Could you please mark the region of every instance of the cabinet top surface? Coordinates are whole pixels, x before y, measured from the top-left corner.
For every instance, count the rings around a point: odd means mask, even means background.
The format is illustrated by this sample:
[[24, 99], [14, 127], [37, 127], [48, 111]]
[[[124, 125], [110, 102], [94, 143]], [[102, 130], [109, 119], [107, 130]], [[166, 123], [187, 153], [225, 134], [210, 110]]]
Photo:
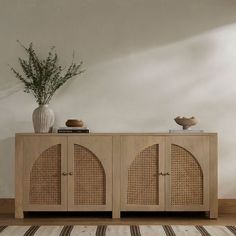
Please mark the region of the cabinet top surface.
[[127, 133], [94, 133], [90, 132], [92, 133], [16, 133], [16, 136], [89, 136], [104, 135], [113, 136], [118, 135], [116, 136], [122, 135], [133, 136], [138, 135], [157, 136], [176, 136], [180, 135], [191, 136], [200, 136], [213, 135], [217, 135], [217, 133], [209, 132], [177, 132], [171, 133], [167, 132], [159, 133], [137, 133], [133, 132]]

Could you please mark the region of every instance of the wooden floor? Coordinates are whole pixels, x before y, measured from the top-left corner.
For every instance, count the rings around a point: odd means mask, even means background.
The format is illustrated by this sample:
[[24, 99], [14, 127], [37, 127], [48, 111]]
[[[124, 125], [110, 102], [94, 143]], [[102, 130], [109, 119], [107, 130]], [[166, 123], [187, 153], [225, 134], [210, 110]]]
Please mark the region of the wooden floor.
[[23, 219], [15, 219], [13, 214], [0, 214], [0, 225], [99, 225], [103, 224], [112, 225], [160, 225], [222, 225], [236, 225], [236, 214], [221, 214], [217, 220], [212, 220], [208, 219], [203, 215], [187, 214], [164, 214], [164, 215], [160, 213], [156, 214], [140, 214], [134, 213], [130, 215], [125, 215], [120, 219], [112, 219], [108, 216], [103, 214], [94, 216], [94, 215], [62, 214], [53, 214], [46, 213], [42, 214], [32, 214], [28, 215]]

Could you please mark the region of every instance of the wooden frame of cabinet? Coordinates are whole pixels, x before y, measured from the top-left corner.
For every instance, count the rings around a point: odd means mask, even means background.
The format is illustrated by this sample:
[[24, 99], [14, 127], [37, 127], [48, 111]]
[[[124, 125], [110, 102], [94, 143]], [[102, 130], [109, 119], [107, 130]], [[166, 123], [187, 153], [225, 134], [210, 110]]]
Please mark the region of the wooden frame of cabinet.
[[[162, 137], [158, 136], [121, 136], [121, 143], [121, 184], [122, 187], [121, 192], [121, 211], [164, 211], [165, 186], [164, 179], [160, 177], [159, 173], [164, 172], [165, 166], [164, 158], [165, 154], [165, 141]], [[158, 145], [158, 159], [153, 161], [145, 168], [141, 170], [140, 166], [144, 163], [143, 159], [136, 155], [146, 148], [153, 145]], [[138, 189], [134, 187], [129, 194], [128, 189], [128, 184], [129, 186], [128, 177], [129, 167], [134, 163], [133, 170], [130, 171], [135, 174], [132, 178], [131, 183], [135, 181], [136, 185], [141, 182], [143, 178], [151, 178], [152, 183], [150, 183], [150, 186], [143, 186], [141, 183]], [[145, 197], [148, 189], [150, 191], [149, 195], [151, 195], [151, 204], [139, 204], [140, 198]], [[145, 176], [150, 174], [150, 173], [146, 173], [146, 168], [150, 168], [156, 172], [151, 174], [153, 176]], [[134, 173], [135, 169], [137, 170], [137, 173]], [[155, 153], [154, 154], [154, 158], [156, 158]], [[130, 198], [130, 204], [128, 201]]]
[[166, 152], [167, 150], [166, 157], [166, 172], [171, 173], [171, 147], [173, 144], [185, 149], [188, 152], [192, 154], [192, 157], [199, 166], [202, 172], [202, 176], [203, 180], [202, 182], [203, 186], [202, 199], [202, 204], [197, 204], [179, 205], [171, 205], [171, 174], [166, 178], [166, 211], [207, 211], [209, 208], [209, 138], [206, 136], [191, 136], [189, 137], [171, 136], [167, 138], [166, 147]]
[[[32, 172], [33, 166], [39, 158], [42, 153], [47, 150], [51, 147], [59, 148], [61, 153], [59, 163], [59, 168], [56, 173], [58, 178], [60, 182], [58, 186], [56, 186], [58, 193], [59, 191], [59, 196], [57, 196], [58, 200], [57, 204], [48, 203], [45, 205], [36, 202], [39, 201], [40, 203], [42, 199], [35, 199], [34, 194], [32, 197], [35, 202], [34, 204], [29, 203], [31, 202], [29, 198], [32, 194], [25, 194], [23, 200], [23, 209], [26, 211], [65, 211], [67, 207], [67, 177], [60, 174], [66, 172], [67, 172], [67, 141], [66, 137], [51, 137], [49, 136], [43, 139], [38, 136], [31, 137], [27, 136], [29, 137], [24, 137], [24, 155], [23, 178], [23, 189], [24, 193], [30, 193], [30, 180], [32, 180]], [[42, 181], [46, 179], [42, 179], [38, 181], [36, 179], [37, 184]], [[43, 162], [41, 165], [45, 165]], [[59, 145], [58, 147], [55, 145]], [[55, 196], [52, 197], [55, 198]]]
[[[113, 218], [120, 218], [120, 211], [203, 211], [207, 212], [210, 218], [217, 218], [218, 214], [217, 185], [217, 133], [180, 133], [176, 134], [162, 133], [93, 133], [88, 134], [16, 134], [15, 190], [15, 218], [24, 218], [24, 212], [31, 211], [112, 211]], [[32, 168], [33, 164], [36, 159], [45, 149], [59, 144], [61, 148], [60, 154], [61, 156], [60, 176], [61, 180], [61, 195], [60, 204], [47, 204], [45, 205], [29, 203], [29, 172]], [[75, 204], [74, 195], [74, 174], [75, 154], [74, 145], [78, 145], [79, 150], [84, 148], [91, 156], [98, 159], [95, 164], [103, 168], [106, 178], [104, 186], [106, 192], [104, 196], [106, 200], [105, 204], [98, 203], [92, 204]], [[197, 171], [201, 169], [203, 174], [198, 184], [202, 189], [202, 202], [194, 202], [194, 204], [179, 205], [178, 201], [171, 201], [171, 186], [173, 173], [171, 168], [172, 164], [172, 147], [193, 157], [197, 164], [194, 165], [194, 161], [191, 162]], [[139, 174], [139, 179], [144, 177], [151, 178], [154, 184], [158, 184], [158, 193], [152, 193], [150, 202], [146, 203], [141, 199], [143, 195], [138, 196], [139, 200], [135, 199], [128, 203], [128, 173], [131, 173], [129, 177], [132, 184], [137, 175], [131, 176], [136, 167]], [[142, 159], [145, 153], [152, 153], [152, 162], [145, 162], [146, 158]], [[143, 162], [153, 173], [149, 176], [148, 172], [140, 169], [142, 166]], [[129, 169], [133, 162], [134, 164], [134, 169]], [[155, 163], [155, 155], [159, 159]], [[132, 191], [135, 191], [136, 187], [134, 187]], [[78, 190], [80, 193], [83, 188]], [[135, 162], [136, 158], [139, 162]], [[142, 188], [141, 184], [138, 188]], [[154, 202], [156, 198], [158, 201]]]
[[104, 204], [98, 205], [88, 205], [90, 204], [82, 205], [75, 205], [75, 187], [74, 189], [75, 181], [75, 176], [73, 173], [75, 172], [75, 166], [74, 145], [79, 145], [91, 151], [94, 155], [94, 156], [98, 157], [101, 163], [101, 167], [104, 171], [104, 178], [107, 180], [112, 180], [112, 136], [86, 136], [78, 137], [72, 136], [74, 137], [68, 137], [68, 158], [68, 172], [73, 174], [67, 177], [71, 179], [68, 181], [68, 211], [112, 211], [112, 181], [106, 181], [104, 188], [105, 196], [103, 196], [105, 200]]

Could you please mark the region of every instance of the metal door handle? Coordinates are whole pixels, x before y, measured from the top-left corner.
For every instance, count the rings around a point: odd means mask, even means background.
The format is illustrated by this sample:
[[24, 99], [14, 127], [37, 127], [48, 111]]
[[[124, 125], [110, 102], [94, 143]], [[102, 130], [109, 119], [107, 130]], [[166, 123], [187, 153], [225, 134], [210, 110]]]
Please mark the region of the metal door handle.
[[64, 176], [68, 175], [68, 173], [64, 172], [61, 174]]

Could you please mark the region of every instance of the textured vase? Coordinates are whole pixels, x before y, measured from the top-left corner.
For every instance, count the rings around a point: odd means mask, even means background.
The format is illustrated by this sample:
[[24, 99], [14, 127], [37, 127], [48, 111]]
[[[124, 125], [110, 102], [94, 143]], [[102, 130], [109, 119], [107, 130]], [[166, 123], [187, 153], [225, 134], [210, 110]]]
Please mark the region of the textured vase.
[[55, 118], [53, 110], [48, 107], [48, 105], [40, 105], [40, 106], [36, 108], [33, 112], [32, 116], [35, 133], [48, 133], [52, 132], [54, 122]]

